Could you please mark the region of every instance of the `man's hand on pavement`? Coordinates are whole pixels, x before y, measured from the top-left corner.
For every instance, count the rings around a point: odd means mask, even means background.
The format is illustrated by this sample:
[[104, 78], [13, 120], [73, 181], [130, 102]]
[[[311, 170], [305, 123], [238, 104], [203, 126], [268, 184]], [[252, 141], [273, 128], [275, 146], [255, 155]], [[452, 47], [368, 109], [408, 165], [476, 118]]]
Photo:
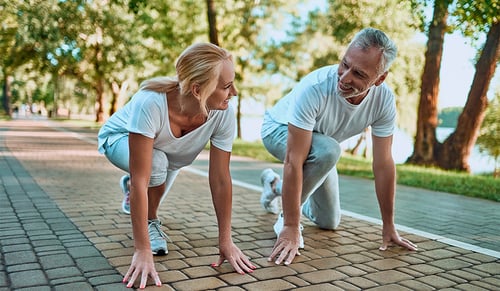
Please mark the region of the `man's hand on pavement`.
[[270, 256], [269, 255], [268, 261], [272, 261], [276, 257], [275, 264], [281, 264], [284, 260], [284, 264], [287, 265], [291, 264], [296, 255], [300, 255], [299, 248], [299, 244], [300, 232], [298, 227], [292, 227], [284, 226], [282, 230], [277, 239]]

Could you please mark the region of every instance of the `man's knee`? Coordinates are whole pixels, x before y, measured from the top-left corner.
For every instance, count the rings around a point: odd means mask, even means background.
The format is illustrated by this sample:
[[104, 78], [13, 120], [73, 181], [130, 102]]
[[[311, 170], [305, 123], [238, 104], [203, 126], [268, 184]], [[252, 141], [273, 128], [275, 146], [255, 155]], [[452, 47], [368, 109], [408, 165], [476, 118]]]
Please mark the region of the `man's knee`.
[[313, 163], [319, 167], [331, 169], [336, 165], [340, 157], [342, 151], [340, 146], [338, 142], [333, 139], [329, 137], [323, 136], [319, 136], [313, 139], [313, 144], [307, 161]]
[[318, 227], [322, 229], [329, 230], [333, 230], [337, 229], [340, 223], [341, 218], [340, 215], [335, 215], [325, 219], [321, 220], [317, 222]]

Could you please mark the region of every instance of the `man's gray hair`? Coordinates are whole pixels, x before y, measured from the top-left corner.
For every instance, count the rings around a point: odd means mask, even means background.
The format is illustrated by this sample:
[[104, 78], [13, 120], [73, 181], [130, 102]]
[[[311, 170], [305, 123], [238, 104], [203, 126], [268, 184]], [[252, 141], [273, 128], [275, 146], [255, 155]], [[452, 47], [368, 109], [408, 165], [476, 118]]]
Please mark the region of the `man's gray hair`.
[[364, 50], [368, 49], [372, 47], [378, 48], [382, 53], [381, 62], [378, 69], [380, 73], [384, 73], [389, 69], [397, 54], [397, 49], [396, 45], [385, 33], [380, 30], [373, 28], [365, 28], [357, 33], [349, 45], [350, 46], [354, 46], [360, 48]]

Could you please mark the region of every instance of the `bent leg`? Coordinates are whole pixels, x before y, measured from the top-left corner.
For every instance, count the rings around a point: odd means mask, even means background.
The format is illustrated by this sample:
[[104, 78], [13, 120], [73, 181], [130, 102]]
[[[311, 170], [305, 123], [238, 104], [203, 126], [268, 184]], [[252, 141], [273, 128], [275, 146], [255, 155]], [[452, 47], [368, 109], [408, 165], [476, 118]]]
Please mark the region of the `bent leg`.
[[152, 169], [151, 176], [149, 184], [148, 193], [148, 219], [156, 219], [158, 210], [160, 205], [166, 197], [168, 192], [172, 186], [180, 170], [168, 170], [169, 161], [165, 153], [159, 150], [153, 149]]
[[302, 214], [308, 218], [322, 229], [336, 229], [340, 223], [341, 217], [341, 212], [338, 181], [338, 176], [336, 168], [334, 167], [329, 174], [321, 186], [307, 199], [302, 208]]
[[[341, 154], [341, 149], [339, 143], [333, 138], [317, 133], [313, 133], [311, 148], [303, 167], [303, 186], [301, 200], [303, 214], [317, 224], [320, 228], [333, 229], [339, 225], [341, 215], [339, 193], [338, 178], [336, 166]], [[263, 142], [267, 150], [274, 156], [283, 162], [286, 152], [286, 144], [288, 133], [286, 124], [278, 128], [270, 135], [263, 138]], [[281, 195], [282, 184], [281, 179], [276, 186], [276, 191]]]

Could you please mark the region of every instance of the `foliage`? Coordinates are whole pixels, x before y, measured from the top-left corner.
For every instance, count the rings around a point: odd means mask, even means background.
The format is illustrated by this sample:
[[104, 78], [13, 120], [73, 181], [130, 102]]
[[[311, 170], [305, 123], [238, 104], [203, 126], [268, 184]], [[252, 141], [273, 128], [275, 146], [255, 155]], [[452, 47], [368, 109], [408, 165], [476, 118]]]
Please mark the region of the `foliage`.
[[488, 153], [494, 159], [496, 167], [495, 168], [495, 174], [498, 169], [498, 165], [500, 158], [500, 125], [499, 121], [500, 115], [500, 92], [497, 92], [494, 100], [490, 104], [486, 112], [486, 115], [483, 121], [482, 127], [478, 138], [476, 143], [478, 146], [480, 151]]
[[458, 0], [452, 14], [455, 20], [453, 24], [458, 29], [466, 36], [473, 38], [471, 39], [477, 40], [481, 34], [488, 31], [492, 24], [500, 22], [500, 2], [497, 0]]
[[443, 108], [438, 114], [439, 124], [437, 125], [443, 127], [456, 128], [458, 120], [458, 118], [463, 109], [462, 107], [450, 107], [446, 108]]

